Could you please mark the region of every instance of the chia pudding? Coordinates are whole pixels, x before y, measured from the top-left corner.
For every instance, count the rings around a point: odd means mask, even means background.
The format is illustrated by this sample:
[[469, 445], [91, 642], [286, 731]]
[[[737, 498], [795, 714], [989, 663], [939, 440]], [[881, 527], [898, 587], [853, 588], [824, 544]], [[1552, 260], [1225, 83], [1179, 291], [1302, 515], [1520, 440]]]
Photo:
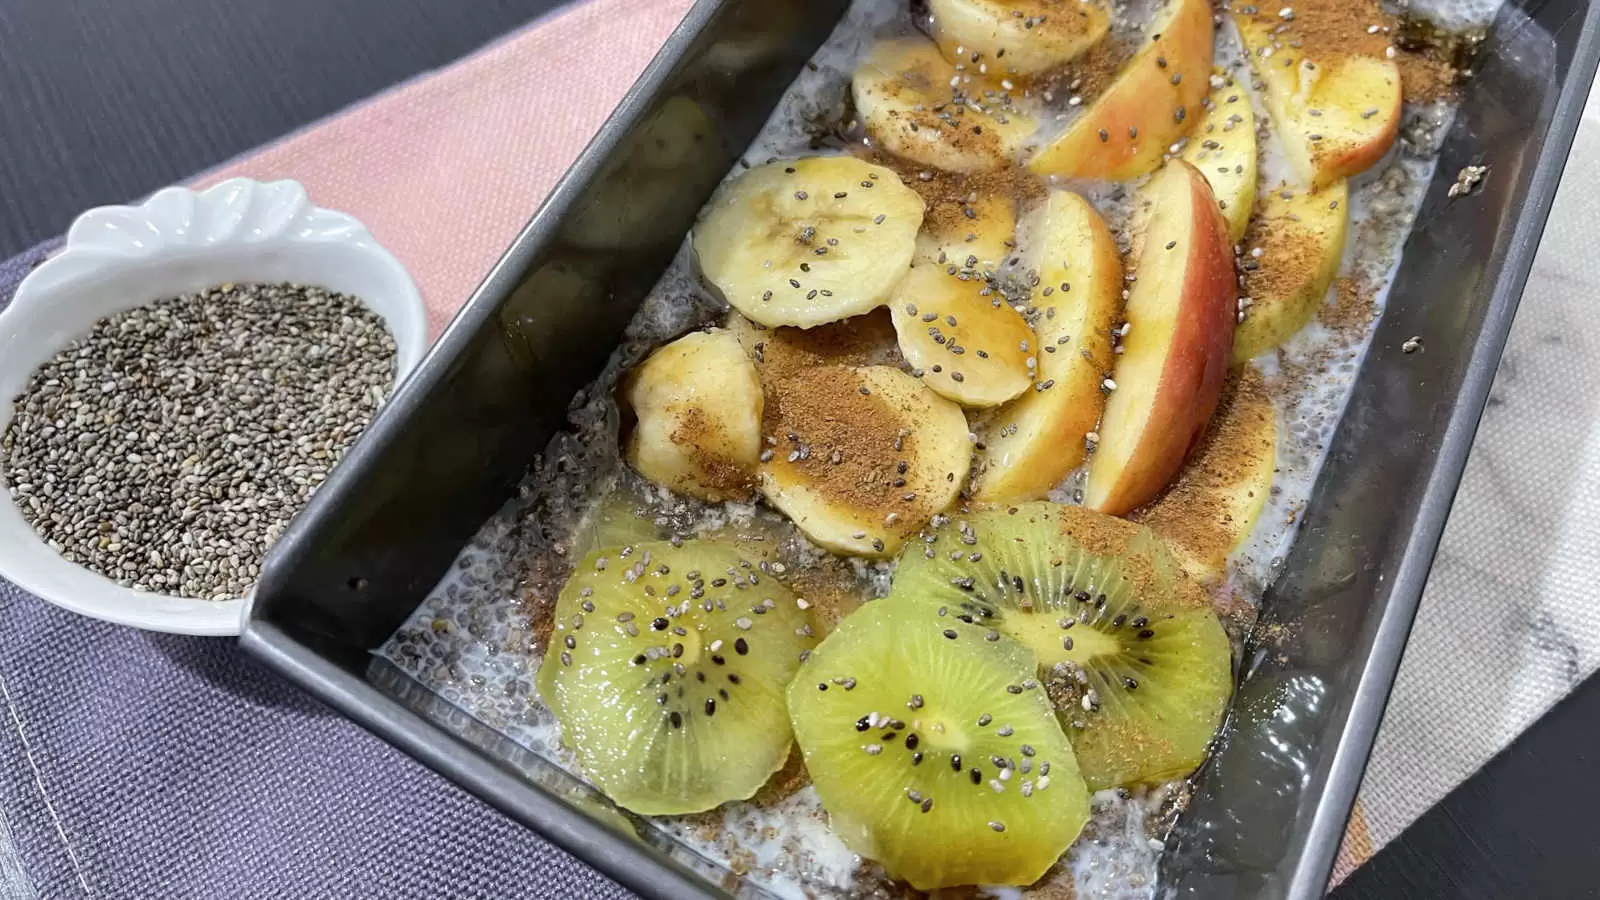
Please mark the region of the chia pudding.
[[[380, 652], [387, 665], [495, 734], [589, 783], [628, 811], [624, 827], [751, 897], [890, 897], [954, 886], [1012, 897], [1151, 897], [1165, 836], [1228, 697], [1231, 659], [1289, 542], [1369, 341], [1453, 113], [1460, 61], [1431, 45], [1397, 44], [1403, 23], [1371, 3], [1314, 2], [1196, 12], [1182, 1], [1117, 3], [858, 0], [779, 105], [644, 304], [612, 360], [505, 509], [485, 526], [448, 576]], [[1480, 4], [1439, 4], [1433, 20], [1471, 42], [1494, 13]], [[1309, 80], [1351, 78], [1351, 94], [1283, 91], [1279, 61]], [[677, 747], [716, 734], [731, 737], [707, 775]], [[666, 754], [678, 775], [644, 779], [633, 752]], [[755, 711], [750, 671], [772, 664], [777, 692]], [[1170, 348], [1181, 344], [1212, 363], [1180, 378]], [[1017, 13], [972, 33], [960, 17], [993, 8]], [[1157, 111], [1107, 113], [1126, 94]], [[943, 844], [924, 829], [935, 819], [962, 844]], [[1200, 33], [1208, 61], [1180, 57]], [[649, 690], [619, 687], [637, 672], [652, 675]], [[1147, 712], [1176, 692], [1175, 712]], [[1493, 170], [1461, 175], [1467, 191]]]

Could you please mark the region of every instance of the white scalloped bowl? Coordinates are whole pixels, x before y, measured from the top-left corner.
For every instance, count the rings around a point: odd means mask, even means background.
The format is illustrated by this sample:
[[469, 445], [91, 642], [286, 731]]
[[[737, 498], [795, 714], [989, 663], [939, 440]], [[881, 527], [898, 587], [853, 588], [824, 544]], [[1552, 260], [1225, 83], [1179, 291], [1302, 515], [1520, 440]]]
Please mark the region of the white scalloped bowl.
[[[397, 344], [397, 384], [419, 363], [428, 346], [426, 311], [420, 293], [402, 265], [353, 216], [312, 206], [302, 185], [291, 181], [264, 183], [235, 178], [200, 192], [179, 188], [164, 188], [140, 206], [111, 206], [89, 210], [72, 223], [64, 250], [34, 271], [21, 284], [11, 305], [0, 316], [0, 435], [13, 415], [11, 399], [22, 391], [36, 368], [102, 318], [151, 301], [226, 283], [297, 283], [318, 286], [357, 297], [384, 319]], [[64, 559], [40, 539], [15, 507], [0, 469], [0, 575], [49, 602], [90, 617], [151, 630], [198, 635], [238, 634], [246, 600], [205, 601], [132, 590]]]

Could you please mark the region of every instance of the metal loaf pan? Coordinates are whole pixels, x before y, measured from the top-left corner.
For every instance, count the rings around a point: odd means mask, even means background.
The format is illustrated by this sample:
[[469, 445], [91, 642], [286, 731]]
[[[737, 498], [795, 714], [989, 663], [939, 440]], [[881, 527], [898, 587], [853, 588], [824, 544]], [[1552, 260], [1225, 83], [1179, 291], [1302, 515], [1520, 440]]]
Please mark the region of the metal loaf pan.
[[[272, 553], [244, 629], [243, 644], [294, 682], [630, 888], [653, 898], [760, 895], [735, 875], [624, 835], [573, 801], [571, 779], [420, 688], [377, 678], [371, 653], [411, 614], [481, 524], [501, 506], [564, 420], [570, 398], [598, 374], [644, 294], [668, 264], [697, 211], [845, 9], [846, 0], [701, 0], [416, 371]], [[1161, 894], [1190, 897], [1321, 897], [1595, 69], [1600, 7], [1585, 0], [1510, 0], [1486, 43], [1408, 246], [1388, 305], [1303, 520], [1301, 532], [1263, 606], [1280, 639], [1252, 643], [1226, 740], [1200, 781], [1161, 867]], [[718, 123], [719, 140], [682, 169], [666, 172], [630, 164], [640, 131], [672, 101], [697, 103]], [[1463, 165], [1492, 166], [1482, 190], [1449, 202], [1445, 192]], [[671, 200], [642, 218], [631, 205], [664, 186]], [[1412, 334], [1426, 336], [1426, 352], [1402, 355], [1399, 345]]]

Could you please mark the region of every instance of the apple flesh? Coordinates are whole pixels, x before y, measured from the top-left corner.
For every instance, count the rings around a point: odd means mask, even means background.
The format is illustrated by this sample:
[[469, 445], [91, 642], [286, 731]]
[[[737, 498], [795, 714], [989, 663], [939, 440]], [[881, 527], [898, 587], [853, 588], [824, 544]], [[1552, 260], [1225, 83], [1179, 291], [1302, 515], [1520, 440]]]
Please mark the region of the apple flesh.
[[1157, 500], [1140, 511], [1137, 519], [1164, 538], [1191, 577], [1209, 584], [1222, 579], [1228, 557], [1251, 533], [1268, 496], [1276, 469], [1277, 426], [1275, 409], [1260, 371], [1246, 364], [1231, 371], [1209, 430], [1174, 482]]
[[1280, 187], [1263, 194], [1258, 211], [1242, 240], [1245, 300], [1241, 300], [1242, 318], [1237, 327], [1233, 353], [1235, 364], [1249, 360], [1291, 338], [1317, 314], [1341, 265], [1348, 220], [1346, 182], [1341, 179], [1318, 191]]
[[[1355, 21], [1356, 17], [1324, 10], [1313, 4], [1287, 23], [1263, 7], [1253, 14], [1235, 11], [1234, 19], [1256, 76], [1263, 82], [1266, 105], [1299, 183], [1318, 188], [1368, 169], [1387, 153], [1397, 134], [1402, 112], [1402, 84], [1398, 65], [1387, 56], [1388, 38], [1367, 33], [1366, 27], [1347, 27], [1349, 34], [1337, 35], [1337, 26], [1310, 20], [1338, 14], [1340, 23]], [[1351, 0], [1352, 4], [1372, 6], [1372, 23], [1385, 19], [1372, 0]], [[1315, 40], [1301, 40], [1300, 34], [1315, 34]]]
[[1172, 145], [1194, 126], [1194, 118], [1202, 116], [1202, 101], [1209, 90], [1214, 34], [1210, 0], [1173, 0], [1148, 30], [1152, 40], [1138, 51], [1105, 92], [1064, 133], [1029, 162], [1029, 167], [1036, 175], [1086, 179], [1125, 180], [1148, 173], [1159, 166]]
[[1121, 307], [1123, 272], [1115, 239], [1096, 210], [1078, 194], [1058, 189], [1029, 215], [1023, 231], [1029, 236], [1026, 271], [1040, 276], [1030, 303], [1036, 309], [1037, 371], [1033, 388], [999, 410], [986, 424], [986, 436], [973, 489], [974, 499], [987, 502], [1040, 500], [1085, 460], [1087, 435], [1096, 429], [1106, 400], [1101, 383], [1112, 365], [1111, 329]]
[[1258, 153], [1255, 118], [1249, 92], [1245, 86], [1229, 79], [1211, 91], [1206, 117], [1188, 137], [1182, 158], [1194, 165], [1206, 178], [1218, 200], [1218, 205], [1228, 223], [1230, 239], [1237, 243], [1245, 233], [1254, 207], [1257, 189]]
[[1136, 276], [1125, 311], [1129, 331], [1124, 337], [1101, 426], [1099, 444], [1090, 462], [1084, 505], [1101, 512], [1123, 515], [1153, 499], [1174, 477], [1203, 434], [1216, 407], [1230, 362], [1237, 302], [1232, 248], [1225, 223], [1207, 180], [1189, 163], [1174, 159], [1145, 187], [1148, 215]]

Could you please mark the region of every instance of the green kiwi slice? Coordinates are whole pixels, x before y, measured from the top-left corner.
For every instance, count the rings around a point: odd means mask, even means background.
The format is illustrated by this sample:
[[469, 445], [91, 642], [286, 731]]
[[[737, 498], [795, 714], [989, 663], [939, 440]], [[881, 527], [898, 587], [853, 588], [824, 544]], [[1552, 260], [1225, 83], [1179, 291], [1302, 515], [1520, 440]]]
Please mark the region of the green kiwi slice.
[[1034, 655], [1015, 641], [988, 642], [971, 630], [954, 630], [919, 609], [877, 600], [849, 615], [810, 656], [789, 688], [789, 709], [808, 772], [835, 831], [853, 851], [875, 860], [920, 891], [969, 884], [1029, 884], [1041, 877], [1078, 835], [1089, 817], [1089, 800], [1070, 746], [1035, 675]]
[[709, 541], [643, 543], [592, 552], [582, 560], [558, 597], [550, 643], [538, 675], [539, 692], [562, 726], [564, 742], [573, 749], [590, 779], [617, 804], [638, 814], [657, 815], [705, 811], [727, 801], [750, 798], [786, 761], [791, 742], [784, 690], [815, 639], [794, 594], [766, 572], [766, 559], [750, 547]]
[[1200, 764], [1220, 722], [1233, 685], [1231, 646], [1205, 592], [1187, 578], [1160, 539], [1144, 527], [1077, 507], [1040, 502], [980, 510], [938, 522], [922, 544], [912, 544], [901, 556], [889, 599], [913, 604], [990, 636], [1009, 635], [1035, 651], [1045, 683], [1091, 790], [1140, 783], [1156, 783], [1187, 775]]

